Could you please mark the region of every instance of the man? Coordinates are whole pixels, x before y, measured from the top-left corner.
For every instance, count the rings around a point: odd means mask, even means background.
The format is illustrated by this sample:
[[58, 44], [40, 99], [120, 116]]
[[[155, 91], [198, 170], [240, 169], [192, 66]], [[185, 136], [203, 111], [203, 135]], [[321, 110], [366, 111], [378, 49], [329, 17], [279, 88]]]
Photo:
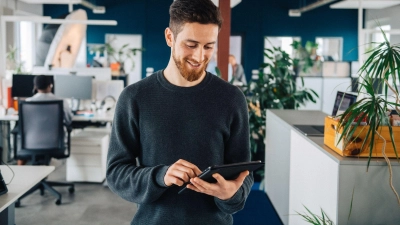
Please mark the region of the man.
[[243, 67], [242, 66], [241, 64], [238, 64], [234, 55], [229, 55], [229, 62], [232, 68], [232, 78], [234, 83], [236, 81], [241, 82], [242, 85], [247, 85], [247, 82]]
[[[107, 162], [107, 179], [110, 189], [124, 199], [138, 204], [138, 209], [131, 224], [233, 224], [232, 214], [242, 209], [253, 183], [253, 176], [244, 170], [235, 180], [227, 180], [215, 173], [216, 183], [208, 183], [196, 177], [208, 166], [226, 164], [250, 160], [248, 115], [245, 97], [238, 88], [205, 71], [213, 51], [222, 22], [219, 10], [210, 0], [175, 0], [170, 7], [170, 25], [165, 31], [166, 42], [171, 49], [170, 59], [166, 68], [124, 89], [120, 96], [116, 107], [111, 136]], [[187, 186], [190, 190], [177, 194], [189, 182]]]
[[[59, 100], [51, 91], [53, 87], [52, 80], [48, 77], [43, 75], [39, 75], [39, 76], [34, 77], [33, 84], [34, 82], [34, 92], [38, 92], [33, 96], [31, 97], [26, 99], [26, 101], [46, 101]], [[67, 126], [71, 124], [73, 115], [68, 103], [64, 100], [63, 106], [64, 114], [64, 122]], [[21, 158], [17, 160], [17, 165], [25, 165], [27, 161], [27, 159], [25, 159]], [[18, 127], [18, 123], [13, 130], [12, 133], [17, 133], [19, 128]]]
[[[217, 61], [217, 48], [215, 48], [214, 51], [214, 53], [211, 58], [206, 68], [206, 72], [207, 71], [215, 75], [218, 75], [217, 72], [216, 68], [218, 68]], [[232, 78], [232, 67], [230, 66], [228, 66], [228, 80], [229, 82]]]
[[[32, 90], [38, 92], [33, 96], [31, 97], [26, 99], [26, 101], [43, 101], [60, 100], [60, 98], [56, 97], [51, 91], [53, 87], [52, 81], [48, 77], [43, 75], [39, 75], [34, 78], [34, 90]], [[64, 121], [66, 125], [70, 125], [71, 124], [73, 115], [71, 110], [67, 101], [64, 100], [64, 105], [63, 103], [64, 111]]]

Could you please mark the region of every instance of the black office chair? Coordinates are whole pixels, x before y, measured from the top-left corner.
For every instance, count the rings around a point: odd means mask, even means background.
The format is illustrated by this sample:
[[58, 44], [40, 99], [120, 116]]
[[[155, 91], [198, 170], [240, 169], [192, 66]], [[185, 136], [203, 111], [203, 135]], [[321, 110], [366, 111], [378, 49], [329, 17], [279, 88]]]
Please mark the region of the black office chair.
[[[67, 143], [65, 144], [64, 126], [63, 119], [63, 100], [56, 100], [54, 101], [23, 101], [19, 103], [19, 112], [18, 135], [14, 131], [14, 158], [28, 160], [34, 165], [49, 165], [51, 158], [61, 159], [69, 157], [70, 153], [70, 133], [72, 129], [67, 126]], [[15, 206], [19, 208], [21, 199], [39, 189], [43, 196], [45, 188], [57, 197], [56, 204], [60, 206], [62, 195], [54, 189], [53, 186], [69, 186], [69, 193], [74, 193], [74, 184], [72, 183], [47, 181], [46, 178], [17, 200]], [[18, 136], [20, 138], [20, 148], [18, 149]]]

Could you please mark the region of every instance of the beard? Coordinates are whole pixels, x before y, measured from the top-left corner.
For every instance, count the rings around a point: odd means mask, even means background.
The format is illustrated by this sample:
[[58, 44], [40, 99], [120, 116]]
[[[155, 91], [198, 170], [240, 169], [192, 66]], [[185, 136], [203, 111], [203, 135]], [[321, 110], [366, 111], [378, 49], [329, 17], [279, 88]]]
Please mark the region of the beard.
[[[183, 78], [188, 81], [191, 82], [198, 80], [201, 77], [207, 66], [209, 61], [207, 57], [204, 58], [203, 62], [198, 62], [194, 60], [189, 60], [189, 57], [186, 57], [181, 60], [180, 60], [175, 56], [175, 52], [173, 48], [172, 55], [173, 59]], [[191, 66], [187, 65], [186, 66], [187, 61], [196, 62], [194, 63], [199, 64], [203, 65], [199, 67], [195, 69], [189, 68]]]

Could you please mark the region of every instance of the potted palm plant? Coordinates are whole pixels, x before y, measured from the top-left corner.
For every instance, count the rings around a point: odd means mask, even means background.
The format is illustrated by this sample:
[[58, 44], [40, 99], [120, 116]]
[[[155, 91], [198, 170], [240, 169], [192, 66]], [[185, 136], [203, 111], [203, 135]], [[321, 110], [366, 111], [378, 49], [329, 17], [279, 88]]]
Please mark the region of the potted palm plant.
[[[387, 151], [390, 149], [392, 157], [398, 158], [397, 145], [399, 141], [396, 142], [394, 135], [394, 130], [400, 131], [400, 127], [396, 127], [391, 124], [388, 113], [393, 110], [400, 114], [398, 81], [400, 81], [400, 44], [391, 44], [388, 39], [385, 33], [381, 30], [384, 37], [384, 41], [380, 43], [373, 43], [377, 46], [366, 52], [369, 56], [359, 70], [360, 80], [358, 91], [363, 97], [348, 108], [340, 117], [338, 123], [337, 130], [340, 135], [338, 142], [343, 141], [344, 146], [355, 146], [355, 142], [359, 143], [358, 151], [354, 156], [364, 153], [368, 153], [367, 171], [372, 157], [376, 156], [380, 157], [384, 157], [388, 165], [390, 175], [389, 179], [391, 188], [395, 195], [400, 206], [400, 200], [392, 182], [392, 171], [390, 162]], [[382, 88], [383, 94], [376, 93]], [[377, 142], [384, 143], [378, 146]]]

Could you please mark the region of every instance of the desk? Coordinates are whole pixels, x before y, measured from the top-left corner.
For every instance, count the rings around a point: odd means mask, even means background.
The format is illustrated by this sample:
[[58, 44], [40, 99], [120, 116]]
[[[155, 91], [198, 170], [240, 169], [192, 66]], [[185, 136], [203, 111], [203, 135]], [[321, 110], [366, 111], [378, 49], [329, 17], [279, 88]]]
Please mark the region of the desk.
[[[388, 166], [383, 158], [376, 158], [371, 160], [368, 173], [366, 171], [368, 158], [342, 157], [325, 145], [322, 137], [305, 136], [291, 125], [323, 125], [326, 114], [320, 111], [278, 110], [267, 110], [266, 134], [265, 171], [265, 190], [279, 216], [284, 224], [308, 224], [295, 212], [306, 213], [305, 206], [319, 216], [322, 208], [334, 224], [399, 224], [400, 218], [399, 207], [396, 199], [389, 185], [389, 177]], [[391, 159], [393, 172], [393, 186], [400, 191], [400, 165], [396, 159]], [[352, 197], [353, 201], [351, 215], [349, 219], [350, 206]], [[354, 196], [352, 195], [354, 187]]]
[[[13, 225], [15, 224], [15, 202], [17, 199], [50, 174], [56, 168], [53, 166], [10, 166], [15, 174], [15, 175], [11, 183], [7, 187], [9, 192], [0, 196], [0, 224], [4, 224]], [[7, 183], [11, 180], [12, 174], [11, 170], [5, 165], [0, 165], [0, 169], [5, 182]]]
[[[3, 151], [0, 156], [5, 162], [9, 160], [9, 155], [10, 144], [11, 146], [10, 140], [9, 133], [11, 129], [10, 126], [10, 122], [15, 121], [13, 122], [18, 121], [19, 118], [18, 115], [2, 115], [1, 114], [0, 119], [3, 123], [1, 125], [0, 134], [3, 133], [3, 137], [5, 137], [5, 139], [0, 141], [0, 143], [2, 143], [1, 147], [3, 148]], [[86, 122], [91, 123], [102, 122], [111, 123], [113, 120], [114, 116], [114, 112], [113, 110], [106, 113], [96, 114], [92, 116], [78, 116], [74, 115], [72, 119], [72, 121], [79, 122]], [[83, 128], [84, 126], [82, 127], [77, 127], [79, 128]]]
[[[74, 121], [80, 121], [99, 122], [113, 122], [114, 112], [107, 112], [109, 113], [99, 114], [95, 114], [92, 116], [80, 116], [74, 115], [72, 119]], [[0, 116], [0, 121], [18, 121], [19, 118], [18, 115], [4, 115]]]

